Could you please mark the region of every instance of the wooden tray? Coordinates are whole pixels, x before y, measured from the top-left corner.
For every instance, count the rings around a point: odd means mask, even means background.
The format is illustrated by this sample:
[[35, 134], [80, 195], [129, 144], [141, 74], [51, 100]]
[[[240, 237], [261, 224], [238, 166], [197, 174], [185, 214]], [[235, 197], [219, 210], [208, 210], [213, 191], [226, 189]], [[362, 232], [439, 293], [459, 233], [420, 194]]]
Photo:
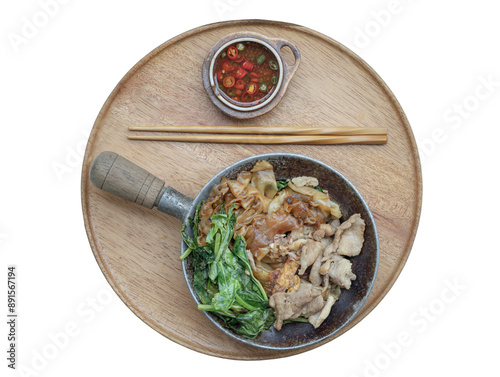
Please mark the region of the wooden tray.
[[[356, 55], [337, 42], [319, 33], [297, 25], [268, 21], [248, 20], [212, 24], [189, 31], [165, 43], [150, 53], [128, 72], [111, 94], [99, 114], [89, 139], [82, 172], [82, 202], [85, 225], [94, 255], [106, 278], [118, 295], [135, 314], [155, 330], [177, 343], [203, 353], [224, 358], [253, 360], [275, 358], [297, 354], [318, 346], [297, 350], [272, 352], [245, 345], [224, 335], [197, 309], [184, 281], [179, 260], [181, 223], [177, 220], [156, 210], [149, 210], [93, 188], [88, 178], [89, 169], [94, 158], [104, 150], [114, 151], [137, 163], [188, 196], [194, 197], [207, 181], [220, 170], [238, 160], [255, 154], [278, 151], [299, 153], [321, 160], [341, 172], [358, 188], [372, 210], [378, 228], [381, 248], [380, 266], [374, 289], [361, 311], [342, 333], [351, 328], [368, 314], [387, 293], [399, 275], [410, 252], [416, 232], [420, 215], [422, 188], [420, 164], [416, 144], [409, 124], [396, 99], [378, 75]], [[222, 114], [207, 97], [201, 78], [201, 67], [206, 54], [219, 39], [230, 33], [245, 30], [258, 32], [270, 37], [279, 36], [295, 43], [302, 56], [301, 64], [280, 104], [268, 114], [252, 120], [235, 120]], [[133, 141], [127, 139], [129, 125], [214, 125], [226, 124], [327, 126], [336, 125], [383, 126], [388, 128], [389, 143], [381, 146], [359, 145], [326, 146], [284, 145], [235, 145]]]

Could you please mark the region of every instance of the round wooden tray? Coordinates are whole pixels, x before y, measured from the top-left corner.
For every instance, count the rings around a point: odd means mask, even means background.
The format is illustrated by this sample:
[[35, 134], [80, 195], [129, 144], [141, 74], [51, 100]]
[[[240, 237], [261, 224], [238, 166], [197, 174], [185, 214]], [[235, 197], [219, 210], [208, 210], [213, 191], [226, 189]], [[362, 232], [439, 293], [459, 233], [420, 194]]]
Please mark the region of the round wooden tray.
[[[381, 252], [379, 270], [374, 289], [358, 315], [340, 334], [351, 328], [368, 314], [387, 293], [399, 275], [410, 252], [419, 222], [422, 192], [421, 170], [416, 144], [409, 124], [396, 99], [382, 80], [364, 61], [339, 43], [319, 33], [297, 25], [269, 21], [247, 20], [212, 24], [189, 31], [163, 44], [149, 54], [128, 72], [111, 94], [98, 116], [88, 142], [82, 173], [82, 202], [85, 225], [94, 255], [108, 282], [131, 310], [147, 324], [171, 340], [202, 353], [225, 358], [250, 360], [278, 358], [303, 352], [318, 346], [288, 351], [269, 351], [248, 346], [224, 335], [197, 309], [185, 283], [179, 259], [181, 222], [156, 210], [150, 210], [110, 195], [92, 186], [88, 178], [89, 169], [94, 158], [104, 150], [114, 151], [133, 161], [167, 182], [170, 186], [193, 198], [207, 181], [220, 170], [238, 160], [255, 154], [271, 152], [293, 152], [313, 157], [330, 165], [342, 173], [357, 187], [371, 209], [378, 227]], [[279, 36], [295, 43], [302, 56], [301, 64], [280, 104], [268, 114], [252, 120], [235, 120], [224, 115], [207, 97], [201, 78], [201, 68], [207, 53], [216, 42], [227, 34], [244, 30], [257, 32], [270, 37]], [[246, 145], [133, 141], [127, 139], [129, 126], [198, 125], [221, 125], [228, 124], [326, 126], [338, 125], [381, 126], [388, 128], [389, 142], [385, 145], [308, 146], [304, 145]]]

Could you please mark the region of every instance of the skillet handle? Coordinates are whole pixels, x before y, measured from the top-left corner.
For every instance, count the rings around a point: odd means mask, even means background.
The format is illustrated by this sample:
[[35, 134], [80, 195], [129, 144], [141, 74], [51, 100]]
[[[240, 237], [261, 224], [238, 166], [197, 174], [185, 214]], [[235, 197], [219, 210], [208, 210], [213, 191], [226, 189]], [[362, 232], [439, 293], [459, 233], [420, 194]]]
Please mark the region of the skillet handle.
[[91, 167], [89, 177], [93, 185], [102, 190], [141, 205], [150, 209], [157, 205], [166, 188], [164, 186], [166, 183], [135, 164], [114, 152], [105, 151], [98, 155], [95, 159]]

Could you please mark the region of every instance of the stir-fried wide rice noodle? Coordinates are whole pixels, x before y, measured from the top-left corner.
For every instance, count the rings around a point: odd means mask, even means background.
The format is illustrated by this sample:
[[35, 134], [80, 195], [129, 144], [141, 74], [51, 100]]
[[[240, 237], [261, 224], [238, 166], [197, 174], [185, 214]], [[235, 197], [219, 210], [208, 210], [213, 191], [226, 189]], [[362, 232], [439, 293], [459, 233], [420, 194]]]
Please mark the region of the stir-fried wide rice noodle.
[[323, 219], [327, 218], [331, 215], [335, 219], [342, 217], [339, 206], [335, 202], [331, 201], [329, 195], [325, 193], [308, 186], [297, 186], [290, 182], [288, 184], [289, 188], [298, 193], [312, 198], [309, 203], [310, 205], [319, 209], [323, 217]]
[[277, 184], [272, 166], [269, 162], [265, 161], [258, 161], [255, 165], [251, 171], [253, 174], [252, 181], [252, 185], [254, 185], [261, 194], [265, 195], [268, 199], [273, 199], [278, 190], [277, 189]]
[[282, 207], [284, 203], [285, 198], [289, 196], [292, 192], [289, 188], [285, 188], [278, 192], [278, 193], [272, 200], [268, 208], [268, 214], [271, 214], [276, 212], [280, 210]]
[[241, 196], [245, 189], [246, 189], [252, 178], [252, 173], [244, 171], [238, 175], [237, 179], [228, 181], [227, 182], [232, 194], [236, 197]]
[[223, 178], [219, 184], [214, 186], [199, 212], [198, 243], [203, 246], [211, 226], [211, 216], [233, 205], [236, 213], [235, 236], [241, 235], [245, 238], [249, 260], [253, 274], [261, 283], [269, 298], [269, 303], [274, 309], [276, 317], [275, 327], [279, 330], [285, 320], [306, 317], [316, 329], [327, 318], [333, 305], [338, 299], [342, 289], [349, 289], [356, 276], [351, 270], [352, 264], [348, 258], [360, 254], [364, 240], [364, 222], [358, 213], [343, 221], [339, 205], [332, 200], [328, 193], [311, 186], [319, 184], [315, 177], [287, 177], [287, 186], [279, 191], [273, 167], [268, 161], [258, 161], [250, 171], [241, 171], [234, 180]]

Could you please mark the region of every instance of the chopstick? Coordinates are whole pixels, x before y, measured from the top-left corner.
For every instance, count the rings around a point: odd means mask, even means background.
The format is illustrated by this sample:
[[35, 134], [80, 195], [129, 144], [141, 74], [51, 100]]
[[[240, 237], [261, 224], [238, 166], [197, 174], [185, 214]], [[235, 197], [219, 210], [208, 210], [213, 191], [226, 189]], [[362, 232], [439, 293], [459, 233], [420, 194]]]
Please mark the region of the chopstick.
[[231, 143], [248, 144], [313, 144], [317, 145], [346, 144], [383, 144], [387, 143], [387, 134], [372, 135], [368, 134], [364, 135], [336, 135], [332, 136], [316, 135], [282, 135], [278, 136], [274, 135], [255, 135], [251, 137], [244, 135], [229, 135], [224, 134], [220, 135], [129, 135], [127, 139], [136, 140], [165, 141], [192, 142]]
[[154, 127], [142, 126], [131, 126], [128, 131], [153, 132], [170, 132], [193, 133], [239, 134], [264, 134], [295, 135], [321, 135], [338, 136], [361, 135], [387, 135], [387, 129], [380, 127], [291, 127], [287, 126], [279, 127], [245, 126], [158, 126]]

